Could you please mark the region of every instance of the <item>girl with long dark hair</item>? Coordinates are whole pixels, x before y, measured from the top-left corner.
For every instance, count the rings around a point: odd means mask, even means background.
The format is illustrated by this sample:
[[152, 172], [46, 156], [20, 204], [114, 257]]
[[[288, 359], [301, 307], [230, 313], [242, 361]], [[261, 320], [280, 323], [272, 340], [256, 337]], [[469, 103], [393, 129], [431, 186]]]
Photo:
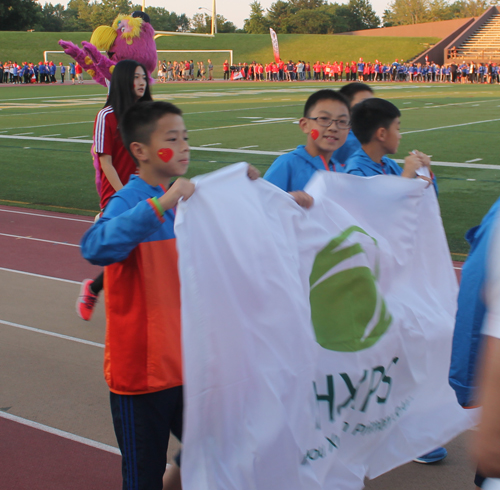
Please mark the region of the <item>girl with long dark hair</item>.
[[[130, 176], [136, 172], [136, 164], [123, 145], [119, 130], [119, 122], [124, 113], [134, 104], [152, 100], [146, 70], [143, 65], [133, 60], [123, 60], [116, 64], [112, 76], [108, 97], [104, 108], [100, 110], [95, 119], [92, 151], [96, 173], [96, 183], [97, 191], [100, 197], [100, 210], [104, 209], [111, 196], [128, 182]], [[77, 314], [86, 321], [90, 320], [96, 303], [97, 297], [103, 287], [103, 273], [96, 278], [83, 280], [79, 297], [76, 304]]]

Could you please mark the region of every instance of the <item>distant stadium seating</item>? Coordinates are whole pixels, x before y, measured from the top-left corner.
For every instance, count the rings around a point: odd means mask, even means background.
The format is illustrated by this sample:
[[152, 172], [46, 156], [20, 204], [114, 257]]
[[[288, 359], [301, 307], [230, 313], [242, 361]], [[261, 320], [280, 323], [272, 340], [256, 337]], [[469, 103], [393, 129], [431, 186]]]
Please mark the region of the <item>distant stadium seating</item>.
[[456, 58], [463, 59], [474, 61], [479, 61], [500, 60], [500, 13], [496, 13], [490, 17], [482, 27], [481, 27], [457, 47], [456, 54]]

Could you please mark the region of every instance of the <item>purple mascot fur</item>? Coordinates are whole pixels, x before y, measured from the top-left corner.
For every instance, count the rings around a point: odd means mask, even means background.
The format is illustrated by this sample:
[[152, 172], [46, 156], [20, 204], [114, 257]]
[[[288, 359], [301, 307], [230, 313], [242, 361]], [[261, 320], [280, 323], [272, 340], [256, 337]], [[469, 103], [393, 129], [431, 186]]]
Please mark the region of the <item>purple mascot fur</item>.
[[[141, 63], [145, 66], [151, 83], [153, 82], [151, 75], [157, 66], [157, 53], [154, 38], [154, 30], [150, 23], [149, 16], [143, 12], [137, 11], [129, 15], [118, 15], [114, 21], [112, 27], [106, 26], [100, 26], [94, 30], [90, 42], [82, 41], [82, 49], [71, 42], [60, 40], [59, 44], [64, 48], [64, 52], [78, 62], [82, 67], [95, 81], [104, 86], [108, 86], [115, 66], [120, 60], [131, 59]], [[106, 51], [107, 56], [101, 54], [100, 50]]]

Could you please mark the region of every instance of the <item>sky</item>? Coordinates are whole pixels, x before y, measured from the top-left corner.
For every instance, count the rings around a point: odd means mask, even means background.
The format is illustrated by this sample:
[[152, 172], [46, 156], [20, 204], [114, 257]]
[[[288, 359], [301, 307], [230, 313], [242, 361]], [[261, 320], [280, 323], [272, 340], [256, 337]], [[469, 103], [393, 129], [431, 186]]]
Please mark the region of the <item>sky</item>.
[[[217, 13], [224, 16], [228, 20], [232, 21], [238, 28], [243, 28], [244, 20], [250, 16], [250, 4], [253, 0], [216, 0], [216, 7]], [[167, 10], [179, 14], [185, 13], [188, 17], [192, 17], [195, 13], [208, 12], [205, 10], [199, 10], [199, 7], [203, 7], [209, 10], [212, 8], [212, 0], [184, 0], [181, 2], [170, 0], [146, 0], [146, 6], [154, 6], [163, 7]], [[378, 16], [382, 18], [383, 12], [387, 7], [391, 0], [372, 0], [372, 5]], [[269, 8], [275, 0], [259, 0], [264, 9]], [[50, 0], [50, 3], [55, 4], [60, 3], [65, 5], [69, 2], [66, 0]], [[348, 0], [335, 0], [339, 3], [348, 3]], [[142, 3], [142, 0], [134, 0], [133, 3]], [[47, 0], [42, 0], [41, 3], [47, 3]], [[329, 3], [336, 3], [333, 0]]]

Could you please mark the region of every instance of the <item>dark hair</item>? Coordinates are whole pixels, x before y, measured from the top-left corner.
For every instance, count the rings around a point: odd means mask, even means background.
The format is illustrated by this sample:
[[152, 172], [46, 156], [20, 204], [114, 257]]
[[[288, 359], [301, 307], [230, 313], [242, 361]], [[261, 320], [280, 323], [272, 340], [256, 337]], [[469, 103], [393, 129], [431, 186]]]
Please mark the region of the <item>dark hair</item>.
[[132, 105], [125, 113], [122, 118], [120, 124], [120, 131], [123, 143], [125, 147], [129, 152], [136, 163], [139, 164], [130, 151], [130, 146], [132, 142], [138, 142], [149, 145], [152, 133], [156, 130], [157, 123], [159, 119], [168, 114], [172, 114], [182, 116], [182, 112], [180, 108], [170, 103], [162, 101], [147, 101], [147, 102]]
[[354, 106], [352, 110], [351, 121], [352, 131], [361, 144], [369, 143], [372, 139], [374, 134], [381, 127], [388, 129], [395, 119], [401, 116], [399, 109], [392, 103], [386, 100], [377, 98], [369, 98]]
[[373, 89], [368, 85], [364, 83], [360, 82], [354, 82], [343, 86], [339, 91], [348, 101], [350, 106], [354, 97], [358, 93], [367, 91], [373, 94]]
[[146, 68], [140, 63], [134, 60], [122, 60], [115, 65], [111, 80], [109, 92], [105, 107], [111, 106], [112, 107], [118, 121], [120, 121], [127, 109], [136, 103], [135, 96], [133, 90], [135, 71], [139, 65], [142, 67], [146, 76], [146, 86], [144, 94], [137, 102], [152, 101], [149, 85], [148, 74]]
[[308, 117], [314, 107], [319, 101], [326, 100], [330, 100], [337, 101], [345, 105], [349, 111], [349, 106], [348, 102], [344, 96], [337, 91], [329, 89], [322, 89], [310, 95], [305, 104], [304, 109], [303, 117]]

